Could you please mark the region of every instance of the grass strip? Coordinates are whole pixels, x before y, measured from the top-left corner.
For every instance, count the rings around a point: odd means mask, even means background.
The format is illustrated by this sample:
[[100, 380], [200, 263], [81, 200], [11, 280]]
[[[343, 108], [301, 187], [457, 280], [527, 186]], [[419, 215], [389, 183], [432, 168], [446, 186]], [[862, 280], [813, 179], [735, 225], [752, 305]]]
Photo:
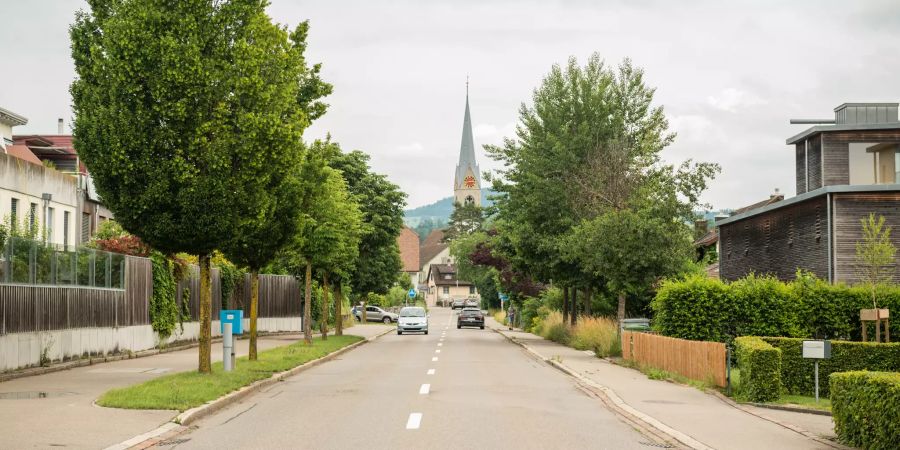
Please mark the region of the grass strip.
[[257, 361], [248, 361], [246, 357], [238, 358], [235, 369], [231, 372], [223, 372], [221, 362], [214, 363], [211, 374], [201, 374], [195, 371], [181, 372], [156, 378], [137, 385], [111, 390], [102, 395], [97, 402], [100, 406], [130, 409], [178, 410], [184, 411], [221, 397], [259, 380], [271, 377], [275, 373], [281, 372], [322, 357], [339, 349], [362, 340], [359, 336], [330, 336], [325, 342], [315, 337], [312, 345], [306, 345], [303, 341], [261, 352]]

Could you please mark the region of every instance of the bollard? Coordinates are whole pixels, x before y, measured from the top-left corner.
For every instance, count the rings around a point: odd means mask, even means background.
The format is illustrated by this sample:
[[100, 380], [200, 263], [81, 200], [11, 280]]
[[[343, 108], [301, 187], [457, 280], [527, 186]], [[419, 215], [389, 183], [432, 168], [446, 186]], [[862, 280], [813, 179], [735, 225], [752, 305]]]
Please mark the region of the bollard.
[[224, 371], [229, 372], [233, 370], [234, 364], [234, 347], [232, 328], [232, 323], [227, 322], [223, 324], [223, 365]]

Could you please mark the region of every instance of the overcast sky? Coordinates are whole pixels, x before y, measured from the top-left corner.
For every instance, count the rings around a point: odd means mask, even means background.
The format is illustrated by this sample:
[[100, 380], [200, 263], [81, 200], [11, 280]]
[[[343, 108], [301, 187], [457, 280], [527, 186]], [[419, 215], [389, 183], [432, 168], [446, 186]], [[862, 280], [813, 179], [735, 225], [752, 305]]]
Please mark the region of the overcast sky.
[[[497, 167], [480, 148], [513, 134], [519, 105], [530, 100], [532, 90], [553, 65], [574, 56], [583, 62], [595, 50], [612, 66], [627, 56], [646, 70], [646, 81], [657, 88], [656, 103], [663, 106], [678, 138], [662, 155], [673, 164], [688, 158], [719, 162], [724, 170], [703, 199], [717, 208], [736, 208], [765, 198], [777, 188], [789, 196], [794, 196], [793, 152], [784, 139], [802, 131], [804, 126], [788, 125], [789, 118], [830, 118], [834, 107], [844, 102], [897, 101], [900, 96], [900, 3], [893, 1], [728, 2], [614, 1], [454, 1], [450, 2], [302, 1], [273, 0], [268, 12], [278, 22], [291, 25], [310, 19], [309, 59], [323, 63], [324, 78], [335, 85], [328, 113], [306, 132], [309, 140], [329, 133], [346, 149], [362, 149], [371, 155], [374, 168], [392, 178], [409, 196], [409, 207], [420, 206], [450, 195], [461, 135], [466, 75], [470, 77], [470, 98], [478, 160], [483, 170]], [[72, 118], [68, 87], [74, 76], [67, 29], [83, 2], [68, 0], [5, 1], [0, 43], [4, 59], [0, 73], [0, 106], [28, 117], [28, 125], [15, 128], [14, 133], [56, 133], [56, 117]]]

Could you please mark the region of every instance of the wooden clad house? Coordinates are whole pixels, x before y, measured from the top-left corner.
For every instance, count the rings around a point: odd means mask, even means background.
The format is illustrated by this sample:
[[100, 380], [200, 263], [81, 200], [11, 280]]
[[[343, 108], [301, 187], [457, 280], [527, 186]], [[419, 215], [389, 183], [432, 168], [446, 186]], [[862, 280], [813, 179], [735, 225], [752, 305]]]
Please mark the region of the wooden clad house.
[[[804, 269], [832, 282], [857, 282], [858, 278], [855, 256], [856, 243], [862, 239], [861, 220], [871, 213], [884, 216], [888, 225], [893, 227], [892, 240], [900, 248], [900, 122], [898, 118], [898, 103], [847, 103], [835, 108], [834, 120], [791, 120], [796, 124], [815, 125], [786, 141], [795, 148], [797, 196], [717, 221], [719, 232], [719, 269], [722, 280], [736, 280], [750, 273], [771, 274], [786, 280], [794, 278], [797, 269]], [[900, 283], [900, 269], [893, 276]]]

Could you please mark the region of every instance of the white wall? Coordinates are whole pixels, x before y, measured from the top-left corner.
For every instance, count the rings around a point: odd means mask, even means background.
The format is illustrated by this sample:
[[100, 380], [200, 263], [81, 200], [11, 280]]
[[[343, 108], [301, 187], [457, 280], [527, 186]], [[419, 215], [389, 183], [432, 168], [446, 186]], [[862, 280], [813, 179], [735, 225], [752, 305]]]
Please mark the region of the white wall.
[[[159, 343], [159, 337], [148, 325], [114, 328], [85, 328], [0, 335], [0, 371], [10, 370], [40, 365], [42, 352], [46, 350], [48, 358], [53, 361], [78, 358], [86, 354], [101, 355], [127, 351], [138, 352], [155, 348]], [[298, 316], [285, 318], [258, 318], [258, 328], [260, 332], [301, 331], [301, 320]], [[184, 332], [177, 326], [174, 334], [165, 341], [168, 342], [197, 340], [199, 336], [199, 322], [184, 323]], [[212, 321], [212, 336], [221, 335], [219, 321]], [[245, 334], [249, 332], [249, 319], [244, 319]]]
[[14, 197], [19, 200], [17, 213], [19, 224], [27, 219], [32, 202], [37, 205], [36, 221], [43, 226], [44, 216], [42, 193], [48, 193], [53, 196], [48, 206], [54, 209], [52, 228], [52, 243], [64, 244], [63, 231], [64, 213], [69, 212], [68, 244], [74, 246], [76, 235], [76, 217], [78, 201], [77, 182], [75, 178], [35, 164], [27, 162], [15, 157], [0, 153], [0, 217], [5, 223], [11, 214], [11, 202]]

